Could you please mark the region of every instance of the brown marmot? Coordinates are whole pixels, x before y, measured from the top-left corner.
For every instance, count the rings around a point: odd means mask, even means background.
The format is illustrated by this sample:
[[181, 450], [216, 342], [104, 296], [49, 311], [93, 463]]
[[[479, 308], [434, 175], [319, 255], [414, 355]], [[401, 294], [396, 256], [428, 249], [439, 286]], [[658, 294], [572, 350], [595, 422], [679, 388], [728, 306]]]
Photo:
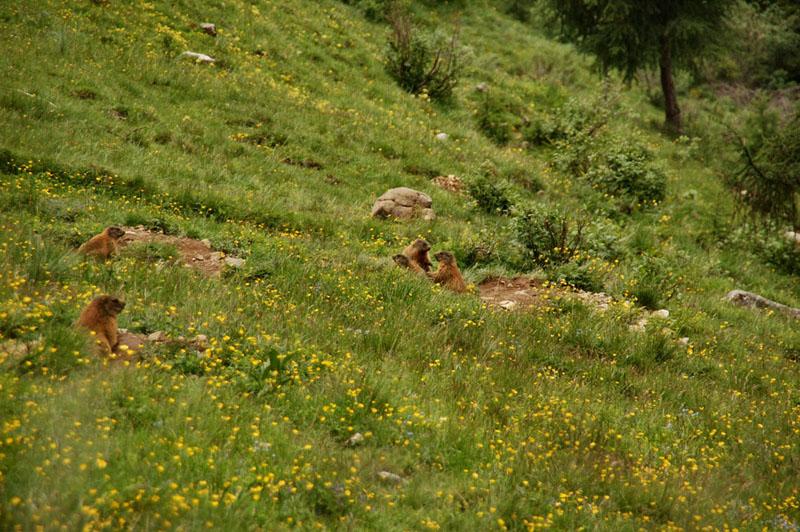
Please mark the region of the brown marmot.
[[118, 343], [117, 329], [118, 325], [117, 316], [125, 307], [125, 301], [113, 296], [103, 295], [94, 298], [91, 302], [82, 312], [75, 326], [95, 333], [94, 339], [100, 347], [101, 353], [107, 355], [111, 353]]
[[399, 267], [404, 268], [410, 270], [415, 273], [425, 275], [426, 272], [422, 268], [416, 261], [411, 260], [406, 256], [402, 254], [396, 254], [391, 257]]
[[440, 251], [434, 254], [439, 264], [436, 272], [430, 272], [427, 274], [434, 282], [446, 287], [458, 293], [463, 293], [467, 291], [466, 284], [460, 271], [457, 266], [455, 258], [451, 252], [445, 251]]
[[431, 248], [430, 244], [425, 239], [417, 239], [404, 249], [402, 252], [409, 260], [415, 262], [426, 272], [430, 270], [432, 264], [428, 256], [428, 252]]
[[118, 252], [118, 240], [126, 234], [121, 228], [114, 226], [110, 226], [101, 233], [93, 237], [79, 248], [79, 252], [96, 257], [100, 259], [107, 259], [109, 256]]

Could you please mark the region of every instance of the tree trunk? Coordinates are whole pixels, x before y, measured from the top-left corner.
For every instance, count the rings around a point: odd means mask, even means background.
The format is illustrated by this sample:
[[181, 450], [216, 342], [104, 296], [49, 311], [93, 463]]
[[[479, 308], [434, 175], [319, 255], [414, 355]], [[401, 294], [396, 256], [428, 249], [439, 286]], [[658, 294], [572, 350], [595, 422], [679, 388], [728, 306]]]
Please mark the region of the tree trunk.
[[672, 75], [672, 67], [669, 43], [663, 38], [660, 43], [661, 55], [659, 63], [661, 83], [665, 102], [665, 124], [667, 128], [675, 132], [680, 132], [682, 128], [681, 125], [680, 109], [678, 105], [674, 82]]

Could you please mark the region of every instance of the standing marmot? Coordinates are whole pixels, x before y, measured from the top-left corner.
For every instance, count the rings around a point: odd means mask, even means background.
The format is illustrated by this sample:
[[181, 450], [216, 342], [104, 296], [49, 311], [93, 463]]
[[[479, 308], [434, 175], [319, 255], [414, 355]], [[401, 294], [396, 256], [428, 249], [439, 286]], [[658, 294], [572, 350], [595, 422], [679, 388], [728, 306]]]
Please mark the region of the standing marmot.
[[121, 228], [114, 226], [110, 226], [101, 233], [93, 237], [79, 248], [79, 252], [102, 259], [107, 259], [109, 256], [118, 252], [118, 246], [117, 241], [126, 234]]
[[417, 239], [403, 250], [402, 254], [406, 256], [411, 261], [416, 262], [425, 272], [429, 271], [432, 264], [428, 256], [428, 252], [431, 248], [430, 244], [425, 239]]
[[399, 267], [408, 269], [415, 273], [425, 275], [426, 272], [422, 268], [416, 261], [411, 260], [406, 256], [402, 254], [396, 254], [391, 257]]
[[446, 287], [458, 293], [463, 293], [467, 291], [466, 284], [457, 266], [455, 258], [451, 252], [445, 251], [439, 251], [433, 255], [439, 263], [437, 271], [431, 272], [427, 274], [434, 282]]
[[100, 347], [102, 354], [109, 355], [118, 344], [117, 329], [117, 315], [125, 308], [125, 301], [113, 296], [103, 295], [95, 298], [82, 312], [75, 326], [84, 328], [95, 333], [94, 339]]

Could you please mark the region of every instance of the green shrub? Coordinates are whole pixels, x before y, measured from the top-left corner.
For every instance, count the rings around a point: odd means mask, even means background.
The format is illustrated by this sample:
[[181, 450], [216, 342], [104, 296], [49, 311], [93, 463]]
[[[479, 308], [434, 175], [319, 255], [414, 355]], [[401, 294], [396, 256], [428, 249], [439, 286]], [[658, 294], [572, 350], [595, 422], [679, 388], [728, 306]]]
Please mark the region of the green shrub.
[[781, 234], [777, 235], [772, 234], [768, 235], [758, 235], [750, 241], [756, 255], [769, 264], [775, 267], [777, 271], [791, 275], [796, 275], [800, 274], [800, 245], [795, 240]]
[[600, 101], [593, 99], [588, 101], [572, 98], [562, 105], [549, 112], [539, 111], [533, 114], [523, 132], [525, 139], [535, 145], [575, 139], [580, 136], [593, 137], [597, 136], [608, 122], [611, 112], [618, 105], [616, 96], [606, 101]]
[[777, 226], [784, 223], [796, 228], [800, 222], [800, 207], [797, 202], [800, 191], [800, 160], [797, 156], [800, 151], [800, 110], [783, 127], [773, 132], [768, 131], [754, 144], [748, 145], [740, 136], [736, 135], [740, 150], [739, 166], [725, 177], [725, 183], [730, 187], [738, 204], [751, 219], [761, 221], [766, 225]]
[[423, 35], [414, 25], [407, 14], [398, 8], [389, 13], [390, 30], [386, 49], [384, 55], [384, 62], [387, 71], [404, 90], [413, 94], [425, 94], [433, 100], [443, 100], [450, 97], [467, 62], [468, 50], [460, 45], [455, 34], [448, 39], [441, 34]]
[[493, 92], [485, 92], [481, 101], [478, 105], [475, 116], [476, 116], [478, 129], [487, 137], [498, 144], [503, 145], [510, 141], [516, 128], [520, 124], [520, 120], [513, 110], [514, 105], [506, 98]]
[[485, 174], [478, 177], [467, 180], [466, 185], [468, 192], [476, 202], [478, 207], [485, 212], [490, 213], [498, 213], [503, 214], [509, 211], [513, 203], [511, 198], [513, 190], [511, 184], [490, 174]]
[[585, 223], [571, 221], [565, 210], [558, 206], [537, 203], [515, 211], [511, 223], [512, 234], [517, 242], [526, 248], [533, 260], [544, 265], [555, 264], [562, 264], [570, 261], [581, 248]]
[[594, 187], [611, 196], [626, 196], [634, 199], [641, 203], [663, 201], [666, 190], [666, 178], [664, 174], [652, 161], [652, 155], [643, 145], [626, 140], [613, 143], [600, 158], [599, 164], [593, 164], [583, 177]]
[[591, 262], [583, 261], [570, 261], [556, 267], [549, 272], [547, 276], [550, 281], [565, 283], [576, 288], [593, 292], [601, 292], [604, 288], [602, 280]]

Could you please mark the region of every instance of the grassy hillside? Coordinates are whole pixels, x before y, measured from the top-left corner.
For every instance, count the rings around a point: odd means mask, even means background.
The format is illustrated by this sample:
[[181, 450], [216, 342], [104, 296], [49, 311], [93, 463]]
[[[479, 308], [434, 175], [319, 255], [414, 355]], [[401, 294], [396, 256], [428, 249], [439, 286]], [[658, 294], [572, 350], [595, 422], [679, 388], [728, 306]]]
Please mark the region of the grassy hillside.
[[[662, 116], [641, 91], [594, 75], [588, 60], [511, 18], [492, 2], [415, 3], [411, 13], [424, 28], [459, 33], [473, 58], [451, 100], [442, 103], [403, 92], [383, 68], [387, 25], [365, 17], [364, 6], [334, 1], [44, 1], [0, 4], [0, 395], [0, 519], [6, 529], [271, 530], [324, 528], [354, 530], [794, 529], [799, 526], [800, 341], [794, 321], [778, 313], [738, 308], [721, 299], [732, 288], [750, 290], [794, 307], [800, 306], [800, 283], [763, 260], [730, 222], [734, 205], [718, 183], [719, 163], [694, 140], [665, 138], [656, 127]], [[667, 180], [663, 202], [616, 197], [564, 167], [584, 145], [593, 164], [613, 146], [642, 145]], [[242, 268], [226, 267], [217, 278], [184, 266], [175, 245], [128, 246], [114, 259], [98, 262], [74, 253], [76, 247], [111, 224], [146, 227], [183, 238], [210, 239], [211, 248], [246, 260]], [[162, 331], [174, 342], [151, 344], [134, 358], [100, 359], [73, 324], [92, 296], [115, 293], [128, 300], [119, 325], [141, 335]], [[581, 256], [559, 267], [532, 259], [514, 231], [518, 209], [556, 207], [587, 224]], [[471, 293], [458, 296], [395, 267], [390, 257], [419, 236], [457, 256]], [[380, 221], [368, 217], [375, 197], [394, 186], [410, 186], [432, 196], [436, 221]], [[540, 305], [508, 311], [481, 300], [479, 286], [489, 276], [535, 276], [545, 286]], [[476, 194], [455, 194], [433, 186], [432, 178], [452, 173], [516, 204], [512, 214], [482, 210]], [[610, 294], [615, 300], [605, 312], [568, 297], [561, 281]], [[608, 144], [575, 144], [576, 117], [595, 122]], [[569, 130], [561, 141], [536, 143], [530, 127]], [[651, 318], [644, 331], [630, 330], [647, 310], [668, 309], [668, 318]], [[198, 64], [179, 56], [185, 50], [209, 54], [217, 64]], [[196, 26], [214, 22], [219, 32], [214, 38]], [[208, 337], [203, 349], [177, 338]], [[365, 436], [361, 445], [346, 444], [355, 432]]]

